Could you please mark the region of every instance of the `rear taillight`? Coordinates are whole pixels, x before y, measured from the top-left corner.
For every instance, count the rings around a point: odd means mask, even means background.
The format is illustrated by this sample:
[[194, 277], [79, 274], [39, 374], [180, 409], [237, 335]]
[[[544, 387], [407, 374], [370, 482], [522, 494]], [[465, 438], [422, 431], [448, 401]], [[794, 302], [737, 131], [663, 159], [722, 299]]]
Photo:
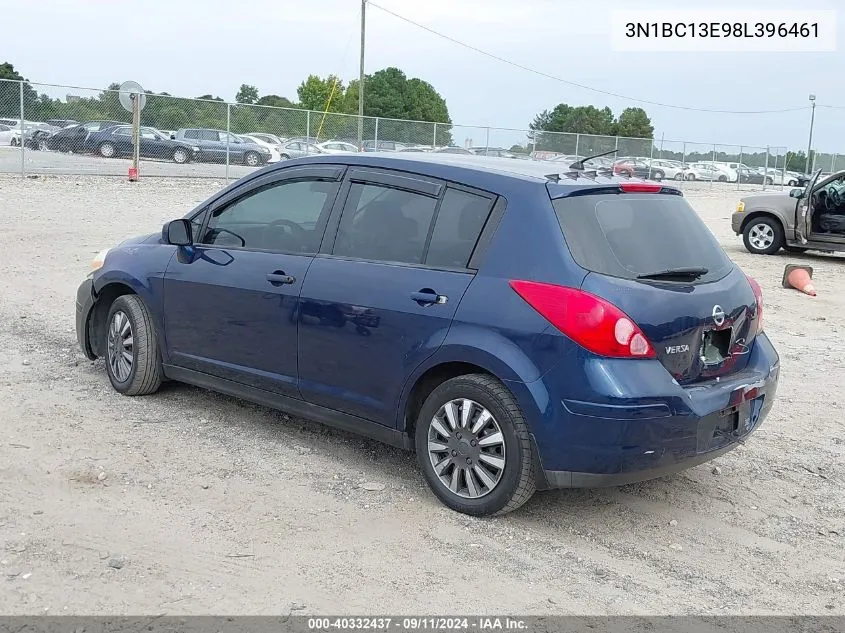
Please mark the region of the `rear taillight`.
[[756, 323], [757, 323], [756, 334], [763, 332], [763, 306], [762, 289], [758, 282], [753, 278], [747, 275], [746, 275], [755, 295], [757, 312]]
[[655, 352], [643, 333], [630, 317], [610, 302], [589, 293], [577, 289], [551, 284], [530, 281], [512, 280], [510, 284], [514, 291], [534, 309], [565, 335], [588, 350], [598, 355], [619, 358], [655, 358]]

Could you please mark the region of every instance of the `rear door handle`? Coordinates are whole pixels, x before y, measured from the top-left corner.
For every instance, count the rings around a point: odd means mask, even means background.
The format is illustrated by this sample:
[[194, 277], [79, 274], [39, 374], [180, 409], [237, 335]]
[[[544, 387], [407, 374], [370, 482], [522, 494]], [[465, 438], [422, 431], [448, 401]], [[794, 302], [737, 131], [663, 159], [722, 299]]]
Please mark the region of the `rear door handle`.
[[446, 304], [449, 298], [444, 295], [439, 295], [433, 290], [426, 288], [419, 291], [410, 293], [410, 298], [419, 304], [424, 306], [436, 304]]
[[272, 273], [268, 273], [266, 276], [267, 281], [272, 285], [275, 286], [287, 285], [295, 283], [296, 279], [292, 276], [285, 274], [284, 271], [278, 270]]

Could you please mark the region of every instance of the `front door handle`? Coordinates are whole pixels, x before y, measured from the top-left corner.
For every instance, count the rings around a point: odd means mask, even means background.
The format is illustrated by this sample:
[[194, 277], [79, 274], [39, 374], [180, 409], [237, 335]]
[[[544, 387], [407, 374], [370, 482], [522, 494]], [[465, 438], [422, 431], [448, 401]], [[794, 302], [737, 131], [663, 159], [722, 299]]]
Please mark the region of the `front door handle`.
[[444, 295], [439, 295], [433, 289], [425, 288], [419, 291], [410, 293], [410, 298], [414, 301], [423, 306], [426, 306], [436, 304], [446, 304], [449, 298]]
[[277, 270], [272, 273], [268, 273], [266, 276], [267, 281], [274, 286], [279, 286], [292, 284], [296, 281], [294, 277], [286, 274], [282, 270]]

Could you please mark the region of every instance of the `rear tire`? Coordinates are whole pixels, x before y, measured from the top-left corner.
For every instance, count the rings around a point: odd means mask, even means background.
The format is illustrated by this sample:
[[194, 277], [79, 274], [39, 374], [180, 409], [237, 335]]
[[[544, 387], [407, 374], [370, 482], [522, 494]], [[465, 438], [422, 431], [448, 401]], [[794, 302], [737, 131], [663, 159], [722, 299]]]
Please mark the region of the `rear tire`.
[[696, 180], [696, 178], [695, 174], [691, 173], [688, 173], [686, 177], [687, 180], [692, 181]]
[[684, 176], [683, 172], [679, 172], [675, 174], [674, 179], [678, 181], [682, 181], [684, 180]]
[[20, 144], [19, 143], [17, 139], [18, 138], [12, 137], [10, 141], [10, 146], [12, 147], [16, 147]]
[[123, 395], [134, 396], [151, 394], [159, 389], [163, 376], [161, 355], [156, 332], [151, 316], [144, 303], [136, 294], [120, 295], [110, 306], [104, 334], [105, 362], [108, 376], [114, 389]]
[[174, 150], [172, 158], [175, 163], [180, 164], [184, 164], [188, 162], [190, 158], [190, 156], [187, 150], [181, 147]]
[[720, 182], [728, 182], [728, 177], [724, 175], [720, 175], [717, 180]]
[[666, 174], [662, 171], [658, 170], [653, 172], [652, 173], [652, 179], [656, 181], [660, 181], [664, 179]]
[[287, 154], [282, 153], [281, 155], [280, 153], [280, 160], [289, 160], [290, 158], [291, 157]]
[[[468, 374], [445, 381], [433, 390], [424, 403], [416, 421], [415, 442], [418, 461], [429, 486], [442, 503], [455, 511], [476, 516], [500, 515], [513, 511], [525, 503], [537, 489], [529, 431], [523, 415], [512, 395], [501, 382], [486, 374]], [[446, 407], [451, 407], [455, 426], [450, 425]], [[465, 408], [469, 412], [465, 427], [462, 423]]]
[[753, 254], [772, 255], [776, 253], [782, 246], [784, 242], [784, 234], [783, 229], [779, 221], [773, 218], [767, 217], [759, 217], [749, 221], [743, 231], [743, 241], [747, 250]]
[[112, 143], [108, 142], [104, 142], [99, 146], [98, 150], [101, 156], [107, 158], [113, 158], [116, 153], [116, 148]]
[[260, 165], [261, 161], [259, 154], [253, 151], [250, 151], [245, 154], [244, 159], [244, 164], [248, 166], [255, 167]]

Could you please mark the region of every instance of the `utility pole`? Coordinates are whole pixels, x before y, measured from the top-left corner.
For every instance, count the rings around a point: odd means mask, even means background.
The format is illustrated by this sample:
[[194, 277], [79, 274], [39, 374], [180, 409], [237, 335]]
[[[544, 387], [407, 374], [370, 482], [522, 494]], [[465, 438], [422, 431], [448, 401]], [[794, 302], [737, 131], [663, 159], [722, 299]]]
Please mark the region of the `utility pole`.
[[358, 125], [358, 141], [359, 149], [363, 149], [364, 98], [365, 68], [366, 13], [366, 0], [361, 0], [361, 30], [360, 53], [359, 80]]
[[812, 141], [814, 124], [815, 102], [816, 97], [815, 94], [810, 94], [809, 99], [812, 105], [811, 112], [811, 118], [809, 135], [808, 150], [806, 158], [805, 169], [805, 173], [810, 174], [811, 165], [810, 160], [810, 155], [812, 147]]

